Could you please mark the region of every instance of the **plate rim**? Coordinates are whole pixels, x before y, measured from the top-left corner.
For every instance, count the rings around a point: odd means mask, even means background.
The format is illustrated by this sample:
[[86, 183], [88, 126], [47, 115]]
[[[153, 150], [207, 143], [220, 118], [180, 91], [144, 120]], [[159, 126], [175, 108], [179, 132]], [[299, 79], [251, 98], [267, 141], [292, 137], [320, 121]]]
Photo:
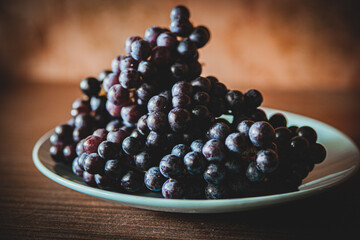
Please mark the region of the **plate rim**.
[[[65, 178], [53, 172], [42, 163], [38, 155], [41, 146], [48, 140], [54, 129], [48, 131], [38, 139], [33, 149], [32, 155], [34, 164], [39, 171], [48, 178], [61, 185], [76, 191], [98, 198], [114, 201], [121, 204], [140, 208], [158, 211], [173, 212], [209, 213], [232, 212], [227, 207], [233, 207], [234, 211], [248, 210], [273, 205], [304, 198], [331, 188], [344, 182], [354, 175], [359, 169], [360, 165], [359, 150], [354, 142], [345, 134], [339, 130], [325, 123], [315, 119], [302, 115], [277, 109], [264, 107], [263, 110], [268, 111], [276, 111], [286, 114], [290, 114], [296, 117], [306, 118], [319, 123], [332, 130], [337, 132], [347, 139], [356, 152], [356, 164], [350, 168], [335, 173], [340, 177], [338, 180], [322, 185], [302, 190], [284, 193], [263, 196], [223, 199], [212, 200], [200, 199], [172, 199], [158, 198], [146, 196], [141, 196], [125, 193], [113, 192], [80, 184]], [[331, 174], [312, 181], [319, 181], [331, 175]]]

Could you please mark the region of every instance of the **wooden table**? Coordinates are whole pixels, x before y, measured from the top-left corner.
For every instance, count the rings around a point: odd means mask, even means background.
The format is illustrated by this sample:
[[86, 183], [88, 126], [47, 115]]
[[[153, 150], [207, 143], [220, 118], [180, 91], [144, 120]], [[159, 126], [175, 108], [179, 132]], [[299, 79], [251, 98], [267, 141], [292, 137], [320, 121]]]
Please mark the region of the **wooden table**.
[[[80, 95], [77, 86], [20, 84], [7, 87], [2, 86], [0, 90], [0, 107], [1, 111], [0, 134], [0, 239], [177, 239], [303, 239], [333, 237], [340, 239], [348, 239], [359, 231], [360, 223], [360, 174], [358, 173], [348, 181], [330, 190], [313, 197], [259, 210], [227, 214], [180, 214], [156, 212], [127, 207], [105, 201], [70, 190], [46, 178], [34, 166], [31, 155], [34, 144], [45, 132], [68, 119], [72, 101]], [[322, 92], [270, 92], [264, 92], [266, 106], [287, 110], [313, 117], [332, 125], [350, 136], [360, 146], [360, 92], [344, 92], [340, 93]]]

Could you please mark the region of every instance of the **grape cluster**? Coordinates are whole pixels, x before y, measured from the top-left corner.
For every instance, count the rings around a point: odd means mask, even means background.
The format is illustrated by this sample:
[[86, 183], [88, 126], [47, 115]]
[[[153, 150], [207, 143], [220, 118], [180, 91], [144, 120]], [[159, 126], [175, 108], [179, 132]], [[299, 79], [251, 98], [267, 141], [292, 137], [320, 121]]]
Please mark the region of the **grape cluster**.
[[[263, 96], [258, 90], [252, 89], [246, 91], [230, 90], [214, 76], [201, 77], [202, 67], [198, 60], [199, 50], [210, 40], [210, 31], [204, 26], [194, 27], [190, 20], [189, 10], [183, 6], [176, 6], [170, 13], [171, 22], [169, 29], [156, 26], [148, 28], [145, 32], [144, 37], [132, 36], [126, 39], [125, 46], [126, 55], [121, 55], [113, 59], [110, 70], [102, 71], [97, 78], [90, 77], [81, 81], [80, 87], [85, 96], [74, 101], [71, 112], [71, 119], [68, 123], [57, 126], [54, 133], [50, 138], [51, 143], [50, 152], [53, 159], [58, 162], [71, 163], [73, 171], [76, 175], [81, 176], [88, 185], [112, 191], [127, 192], [150, 191], [161, 192], [165, 198], [190, 199], [216, 199], [263, 195], [296, 190], [314, 166], [325, 159], [326, 149], [317, 142], [317, 133], [310, 127], [287, 126], [287, 121], [284, 115], [277, 113], [268, 118], [264, 111], [259, 108], [263, 101]], [[221, 117], [224, 115], [233, 116], [231, 122]]]

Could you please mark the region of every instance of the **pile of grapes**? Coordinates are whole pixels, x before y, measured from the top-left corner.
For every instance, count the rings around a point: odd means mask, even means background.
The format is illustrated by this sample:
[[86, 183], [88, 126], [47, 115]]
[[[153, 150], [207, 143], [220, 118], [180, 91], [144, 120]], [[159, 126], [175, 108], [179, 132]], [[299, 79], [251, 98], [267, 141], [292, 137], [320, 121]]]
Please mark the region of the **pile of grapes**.
[[80, 87], [85, 96], [74, 101], [71, 112], [71, 119], [68, 123], [57, 126], [51, 138], [50, 154], [56, 162], [72, 164], [72, 169], [75, 174], [82, 177], [88, 185], [108, 190], [121, 192], [160, 191], [165, 198], [188, 199], [216, 199], [264, 195], [297, 190], [302, 181], [314, 167], [325, 159], [326, 149], [317, 142], [317, 133], [310, 127], [287, 126], [287, 121], [284, 115], [277, 113], [268, 118], [263, 110], [259, 108], [263, 100], [262, 94], [253, 88], [243, 93], [237, 90], [230, 90], [214, 76], [201, 77], [202, 67], [198, 60], [199, 50], [210, 40], [210, 31], [204, 26], [194, 27], [189, 19], [190, 15], [189, 10], [183, 6], [178, 6], [172, 9], [169, 29], [155, 26], [148, 28], [145, 32], [144, 37], [134, 36], [128, 38], [125, 43], [126, 55], [120, 55], [111, 62], [111, 70], [102, 71], [97, 78], [90, 77], [81, 81]]

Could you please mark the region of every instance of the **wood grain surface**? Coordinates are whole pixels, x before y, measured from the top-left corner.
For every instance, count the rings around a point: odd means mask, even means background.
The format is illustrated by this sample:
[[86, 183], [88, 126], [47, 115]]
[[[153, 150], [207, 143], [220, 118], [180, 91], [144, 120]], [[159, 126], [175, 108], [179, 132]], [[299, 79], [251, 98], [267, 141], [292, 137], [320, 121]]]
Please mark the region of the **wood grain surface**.
[[[21, 84], [0, 88], [0, 108], [1, 112], [0, 129], [0, 239], [152, 239], [324, 239], [329, 237], [340, 239], [349, 239], [360, 228], [360, 174], [358, 173], [348, 181], [330, 190], [313, 197], [276, 206], [247, 212], [224, 214], [180, 214], [156, 212], [136, 209], [105, 201], [70, 190], [46, 178], [34, 166], [31, 155], [34, 144], [45, 132], [68, 119], [72, 101], [81, 94], [75, 85], [47, 85]], [[339, 129], [351, 137], [360, 146], [360, 131], [359, 92], [264, 92], [266, 106], [295, 112], [321, 120]]]

